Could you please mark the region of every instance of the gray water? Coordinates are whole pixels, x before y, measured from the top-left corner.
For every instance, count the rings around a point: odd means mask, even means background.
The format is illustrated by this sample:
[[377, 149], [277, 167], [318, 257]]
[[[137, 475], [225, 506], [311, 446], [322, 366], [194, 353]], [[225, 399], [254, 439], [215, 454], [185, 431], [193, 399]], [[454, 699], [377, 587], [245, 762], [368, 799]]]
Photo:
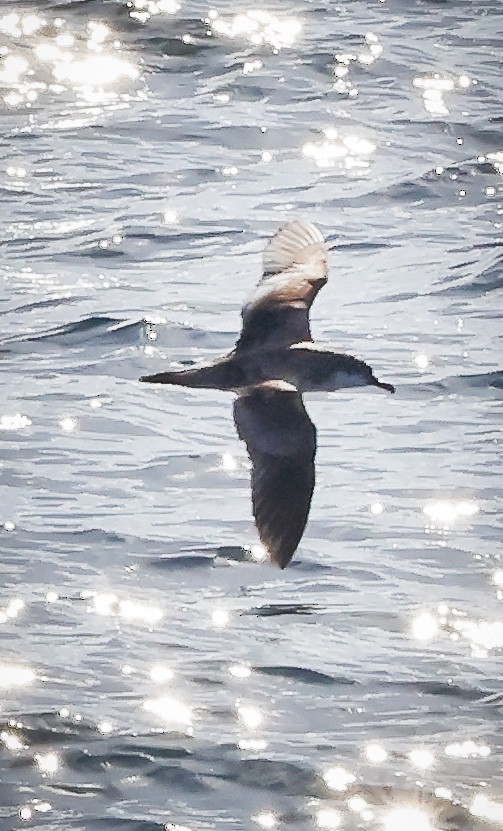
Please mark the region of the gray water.
[[[503, 569], [498, 528], [498, 434], [502, 381], [498, 305], [501, 301], [501, 0], [273, 2], [261, 8], [223, 2], [212, 9], [198, 3], [54, 0], [31, 5], [4, 1], [0, 15], [0, 179], [1, 300], [0, 510], [0, 825], [2, 829], [300, 829], [434, 831], [503, 827], [502, 731]], [[230, 394], [139, 385], [139, 375], [218, 356], [234, 346], [242, 304], [259, 277], [264, 242], [282, 223], [296, 216], [317, 223], [334, 249], [330, 255], [331, 279], [312, 309], [315, 338], [369, 361], [379, 378], [397, 384], [396, 396], [365, 390], [305, 396], [318, 431], [317, 482], [309, 525], [292, 564], [283, 573], [260, 559], [250, 505], [248, 459], [233, 429]]]

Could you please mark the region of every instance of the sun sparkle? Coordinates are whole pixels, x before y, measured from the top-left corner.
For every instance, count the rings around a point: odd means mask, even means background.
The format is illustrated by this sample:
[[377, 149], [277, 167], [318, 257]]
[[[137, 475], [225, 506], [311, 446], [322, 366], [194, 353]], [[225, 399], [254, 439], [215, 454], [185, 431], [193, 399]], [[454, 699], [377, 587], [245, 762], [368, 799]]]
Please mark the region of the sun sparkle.
[[260, 708], [253, 705], [243, 704], [238, 704], [236, 708], [239, 719], [247, 729], [254, 730], [261, 726], [263, 720], [263, 714]]
[[341, 767], [331, 767], [323, 774], [323, 778], [328, 787], [333, 790], [342, 792], [348, 789], [356, 780], [355, 775], [347, 771]]
[[406, 807], [404, 808], [395, 808], [390, 810], [383, 818], [383, 825], [384, 831], [414, 831], [434, 831], [429, 819], [423, 810], [415, 807]]

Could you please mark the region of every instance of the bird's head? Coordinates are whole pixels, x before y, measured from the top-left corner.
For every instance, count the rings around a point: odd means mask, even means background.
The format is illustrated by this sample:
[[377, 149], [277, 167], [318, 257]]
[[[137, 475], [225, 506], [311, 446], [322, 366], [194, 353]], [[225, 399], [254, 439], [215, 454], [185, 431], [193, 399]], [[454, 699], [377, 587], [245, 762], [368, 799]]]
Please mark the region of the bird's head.
[[391, 393], [395, 393], [395, 388], [392, 384], [379, 381], [374, 374], [372, 368], [364, 362], [348, 355], [334, 355], [334, 370], [331, 379], [331, 389], [339, 389], [366, 386], [376, 386]]

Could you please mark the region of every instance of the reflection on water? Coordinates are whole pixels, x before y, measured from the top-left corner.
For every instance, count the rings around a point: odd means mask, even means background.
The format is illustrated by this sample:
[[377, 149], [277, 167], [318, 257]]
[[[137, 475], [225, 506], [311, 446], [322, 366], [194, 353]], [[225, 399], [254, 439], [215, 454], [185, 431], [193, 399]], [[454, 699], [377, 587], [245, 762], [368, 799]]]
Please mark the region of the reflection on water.
[[131, 18], [143, 24], [149, 21], [151, 17], [164, 14], [169, 15], [174, 15], [180, 8], [180, 4], [174, 0], [132, 0], [127, 4], [130, 10], [129, 14]]
[[439, 631], [440, 624], [437, 618], [429, 612], [424, 612], [413, 619], [411, 626], [412, 635], [416, 640], [426, 642], [435, 638]]
[[268, 743], [265, 739], [247, 738], [240, 738], [238, 741], [238, 746], [240, 750], [247, 751], [252, 753], [259, 752], [264, 750], [268, 748]]
[[52, 804], [46, 801], [37, 799], [33, 799], [30, 805], [24, 805], [19, 808], [19, 818], [24, 821], [28, 821], [33, 819], [36, 813], [46, 813], [52, 810]]
[[78, 420], [72, 417], [65, 417], [59, 421], [59, 425], [63, 431], [68, 433], [72, 432], [76, 430], [78, 426]]
[[31, 685], [34, 681], [36, 676], [33, 670], [27, 667], [23, 667], [10, 664], [1, 663], [0, 666], [0, 688], [7, 689], [17, 687], [22, 687]]
[[161, 684], [172, 680], [174, 676], [174, 672], [171, 668], [161, 664], [156, 664], [151, 668], [150, 673], [150, 677], [153, 682]]
[[470, 808], [472, 815], [478, 817], [497, 823], [499, 825], [503, 825], [503, 802], [497, 802], [486, 795], [479, 792], [474, 798]]
[[256, 59], [251, 61], [245, 61], [243, 64], [243, 71], [242, 69], [244, 75], [250, 75], [261, 70], [263, 67], [263, 63], [260, 59]]
[[303, 155], [307, 158], [312, 159], [318, 167], [336, 167], [342, 170], [350, 170], [366, 171], [370, 166], [370, 158], [376, 149], [376, 145], [366, 139], [353, 135], [341, 136], [337, 128], [326, 128], [324, 132], [325, 139], [320, 142], [307, 142], [302, 149]]
[[108, 735], [114, 730], [114, 726], [112, 722], [105, 720], [101, 720], [103, 721], [98, 722], [96, 726], [98, 731], [103, 735]]
[[259, 563], [267, 560], [268, 556], [267, 552], [264, 546], [259, 543], [254, 545], [250, 547], [250, 553], [251, 557], [254, 561]]
[[497, 587], [496, 595], [499, 600], [503, 600], [503, 569], [497, 569], [492, 576], [492, 580], [493, 584]]
[[[459, 518], [468, 518], [476, 515], [479, 511], [479, 507], [476, 502], [468, 500], [453, 500], [451, 501], [441, 500], [425, 504], [423, 509], [423, 513], [434, 522], [439, 522], [446, 526], [450, 526], [456, 522]], [[429, 528], [434, 530], [433, 525]]]
[[411, 633], [415, 639], [425, 642], [432, 640], [442, 634], [446, 634], [454, 641], [464, 640], [468, 642], [473, 653], [486, 656], [490, 650], [501, 649], [503, 645], [503, 621], [497, 620], [492, 621], [471, 619], [465, 611], [449, 607], [445, 604], [440, 604], [436, 613], [424, 612], [412, 620]]
[[423, 353], [418, 353], [414, 358], [414, 362], [418, 369], [423, 372], [428, 368], [429, 364], [429, 360], [428, 356]]
[[51, 775], [57, 772], [60, 767], [61, 763], [60, 759], [57, 753], [53, 752], [48, 752], [41, 754], [35, 754], [34, 759], [41, 773], [48, 775]]
[[218, 629], [223, 629], [228, 625], [230, 620], [230, 616], [229, 612], [225, 609], [220, 608], [212, 611], [211, 617], [211, 621], [213, 626]]
[[414, 831], [434, 831], [431, 821], [423, 810], [419, 808], [409, 807], [411, 808], [395, 808], [389, 811], [383, 818], [383, 827], [384, 831]]
[[28, 416], [21, 415], [21, 413], [16, 413], [13, 415], [6, 415], [0, 416], [0, 430], [22, 430], [26, 427], [29, 427], [32, 423]]
[[192, 735], [192, 711], [186, 704], [170, 697], [166, 696], [146, 700], [143, 704], [144, 711], [153, 715], [161, 721], [164, 728], [168, 730], [182, 730], [188, 735]]
[[232, 677], [240, 679], [245, 679], [250, 677], [251, 673], [251, 668], [245, 665], [238, 664], [236, 665], [231, 665], [229, 668], [229, 672]]
[[80, 98], [89, 103], [104, 103], [113, 101], [125, 92], [139, 77], [139, 70], [131, 61], [119, 55], [122, 45], [108, 25], [100, 21], [89, 20], [84, 30], [72, 32], [65, 28], [67, 23], [61, 19], [45, 19], [32, 15], [22, 17], [15, 13], [0, 18], [0, 31], [11, 37], [12, 41], [4, 51], [4, 58], [0, 63], [0, 84], [4, 86], [3, 100], [10, 108], [32, 107], [41, 94], [59, 96], [70, 89]]
[[101, 616], [117, 616], [125, 621], [145, 623], [150, 626], [158, 623], [163, 617], [163, 613], [161, 609], [151, 604], [146, 604], [130, 599], [119, 599], [114, 593], [106, 593], [84, 592], [82, 597], [91, 601], [87, 608], [88, 612], [93, 612]]
[[0, 607], [0, 624], [16, 618], [25, 609], [25, 602], [20, 598], [12, 598], [4, 607]]
[[3, 730], [5, 731], [0, 732], [0, 740], [9, 751], [15, 752], [23, 749], [27, 747], [16, 733], [9, 731]]
[[444, 100], [445, 93], [451, 92], [457, 88], [463, 90], [468, 89], [472, 83], [478, 83], [472, 80], [466, 75], [462, 75], [456, 79], [446, 78], [442, 78], [438, 73], [432, 76], [419, 76], [415, 77], [413, 83], [415, 87], [421, 90], [425, 111], [433, 115], [444, 116], [449, 114], [449, 110]]
[[208, 14], [207, 22], [213, 35], [222, 35], [228, 38], [247, 40], [251, 45], [259, 47], [265, 44], [269, 45], [276, 51], [292, 46], [298, 38], [302, 28], [299, 19], [284, 17], [280, 18], [265, 10], [250, 10], [230, 18], [222, 16], [213, 8]]
[[316, 823], [319, 829], [336, 829], [340, 827], [342, 822], [342, 817], [339, 811], [328, 808], [324, 808], [317, 811], [316, 816]]
[[368, 810], [368, 803], [363, 797], [358, 795], [350, 796], [347, 802], [348, 807], [352, 812], [362, 814]]
[[445, 755], [452, 758], [478, 758], [476, 757], [486, 758], [491, 754], [491, 750], [489, 746], [484, 744], [478, 744], [471, 740], [466, 740], [462, 742], [455, 742], [447, 744], [444, 749]]
[[388, 754], [384, 747], [376, 743], [372, 742], [365, 746], [364, 750], [365, 756], [370, 763], [377, 764], [381, 764], [385, 762], [387, 758]]
[[[4, 3], [0, 12], [0, 101], [5, 129], [0, 149], [2, 366], [0, 490], [0, 663], [0, 814], [6, 827], [163, 828], [172, 831], [209, 831], [278, 828], [396, 831], [476, 831], [503, 824], [499, 784], [503, 573], [497, 523], [500, 334], [495, 290], [501, 275], [497, 239], [503, 153], [497, 131], [499, 112], [495, 0], [481, 0], [476, 26], [470, 4], [320, 3], [198, 5], [179, 0], [31, 3]], [[317, 222], [330, 242], [330, 280], [311, 311], [314, 335], [364, 359], [398, 386], [395, 398], [370, 393], [307, 396], [306, 405], [318, 430], [317, 483], [309, 522], [296, 558], [285, 572], [272, 568], [256, 539], [250, 510], [249, 463], [232, 427], [228, 393], [139, 385], [146, 368], [210, 360], [233, 347], [242, 301], [259, 277], [262, 245], [290, 215]]]
[[252, 820], [258, 824], [261, 828], [266, 829], [273, 829], [277, 827], [279, 820], [277, 816], [273, 812], [269, 811], [264, 811], [251, 817]]
[[345, 791], [355, 782], [356, 778], [354, 774], [347, 771], [341, 767], [334, 767], [324, 771], [323, 778], [328, 787], [336, 791]]
[[458, 636], [468, 641], [473, 652], [484, 655], [490, 650], [503, 648], [503, 621], [473, 621], [464, 616], [454, 615], [454, 612], [452, 616], [445, 625], [450, 629], [452, 638], [456, 640]]
[[116, 93], [104, 90], [124, 78], [134, 79], [138, 77], [138, 70], [122, 59], [114, 56], [94, 55], [78, 60], [67, 62], [54, 56], [54, 75], [57, 81], [66, 82], [80, 93], [85, 100], [91, 102], [105, 100], [110, 96], [114, 97]]
[[163, 219], [165, 224], [170, 225], [176, 225], [179, 221], [179, 217], [177, 211], [173, 209], [166, 209], [163, 214]]
[[368, 32], [365, 36], [362, 48], [359, 52], [337, 53], [335, 56], [335, 62], [333, 70], [336, 79], [333, 85], [333, 89], [340, 94], [352, 98], [358, 96], [358, 90], [353, 79], [353, 73], [352, 69], [359, 66], [367, 67], [373, 64], [382, 54], [383, 48], [377, 35], [372, 32]]
[[492, 164], [497, 171], [503, 176], [503, 150], [501, 151], [491, 152], [487, 154], [487, 158]]
[[36, 14], [31, 13], [22, 16], [15, 12], [11, 12], [0, 17], [0, 32], [15, 37], [29, 36], [33, 34], [45, 25], [45, 21]]
[[234, 472], [238, 467], [238, 463], [231, 453], [226, 452], [222, 455], [222, 459], [221, 466], [224, 471], [229, 472]]
[[247, 729], [254, 730], [259, 728], [263, 721], [263, 714], [261, 710], [254, 705], [237, 702], [236, 707], [237, 713], [241, 722]]
[[417, 748], [409, 752], [408, 756], [409, 760], [414, 767], [419, 770], [427, 770], [434, 766], [435, 759], [432, 753], [427, 748]]

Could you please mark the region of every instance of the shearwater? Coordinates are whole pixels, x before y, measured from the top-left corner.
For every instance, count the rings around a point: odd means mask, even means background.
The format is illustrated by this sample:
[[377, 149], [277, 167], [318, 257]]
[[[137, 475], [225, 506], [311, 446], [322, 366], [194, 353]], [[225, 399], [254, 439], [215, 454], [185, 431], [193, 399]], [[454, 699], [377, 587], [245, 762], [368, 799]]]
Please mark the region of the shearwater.
[[304, 407], [302, 393], [310, 391], [330, 391], [354, 387], [371, 386], [394, 392], [393, 385], [378, 381], [368, 364], [349, 355], [313, 344], [308, 314], [315, 297], [328, 278], [327, 249], [322, 234], [315, 225], [302, 221], [293, 221], [280, 229], [267, 244], [263, 257], [263, 277], [242, 312], [242, 330], [235, 347], [229, 355], [211, 364], [179, 371], [168, 371], [139, 378], [144, 382], [229, 390], [237, 393], [234, 409], [234, 420], [239, 436], [245, 443], [252, 463], [251, 482], [253, 512], [259, 536], [272, 561], [284, 568], [290, 561], [302, 537], [307, 522], [315, 480], [316, 430]]

